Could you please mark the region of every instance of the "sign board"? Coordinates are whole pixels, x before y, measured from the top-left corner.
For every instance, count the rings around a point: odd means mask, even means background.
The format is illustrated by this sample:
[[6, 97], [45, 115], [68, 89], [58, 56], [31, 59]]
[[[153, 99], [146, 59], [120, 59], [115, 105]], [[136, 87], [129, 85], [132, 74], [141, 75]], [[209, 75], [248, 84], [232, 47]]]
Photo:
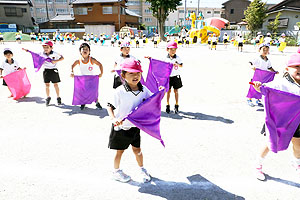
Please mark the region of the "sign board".
[[8, 24], [8, 28], [16, 29], [17, 28], [16, 24]]

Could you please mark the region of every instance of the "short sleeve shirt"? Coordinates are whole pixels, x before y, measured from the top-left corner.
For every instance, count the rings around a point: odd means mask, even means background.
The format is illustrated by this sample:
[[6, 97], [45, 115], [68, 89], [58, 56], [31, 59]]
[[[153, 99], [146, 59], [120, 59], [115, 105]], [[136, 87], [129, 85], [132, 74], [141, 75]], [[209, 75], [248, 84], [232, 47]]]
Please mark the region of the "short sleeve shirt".
[[[49, 55], [47, 55], [43, 52], [40, 53], [40, 55], [44, 57], [48, 57], [53, 60], [57, 60], [61, 58], [62, 56], [59, 54], [53, 51], [51, 51]], [[56, 63], [54, 64], [50, 63], [52, 62], [47, 62], [47, 61], [41, 66], [44, 67], [46, 69], [55, 69], [57, 64]]]
[[[173, 58], [168, 55], [170, 54], [168, 54], [164, 61], [167, 62], [174, 64], [176, 63], [181, 65], [183, 64], [181, 58], [177, 55], [175, 54]], [[172, 77], [177, 76], [181, 74], [180, 69], [181, 68], [177, 66], [173, 66], [172, 73], [171, 71], [170, 77]]]
[[251, 62], [253, 66], [254, 64], [255, 68], [256, 68], [267, 71], [271, 69], [272, 68], [271, 61], [270, 63], [269, 59], [265, 60], [260, 56], [258, 57], [252, 61]]
[[[141, 103], [152, 95], [150, 91], [146, 86], [142, 86], [142, 89], [137, 91], [132, 91], [128, 85], [124, 84], [116, 89], [114, 94], [112, 98], [109, 103], [109, 105], [115, 107], [114, 114], [117, 119], [122, 119], [126, 117], [129, 113]], [[130, 121], [126, 119], [121, 126], [118, 126], [122, 129], [127, 130], [131, 128], [136, 126], [130, 122]]]
[[4, 61], [0, 67], [0, 69], [2, 69], [3, 70], [2, 75], [5, 76], [18, 70], [19, 66], [18, 62], [14, 60], [12, 64], [10, 64], [6, 61]]
[[293, 80], [288, 73], [285, 77], [278, 79], [268, 83], [264, 84], [265, 85], [268, 87], [282, 91], [294, 94], [300, 96], [300, 85]]
[[129, 58], [133, 58], [133, 59], [137, 60], [134, 56], [130, 55], [126, 56], [127, 57], [122, 56], [122, 54], [120, 54], [120, 56], [117, 57], [115, 61], [115, 65], [116, 63], [117, 65], [115, 68], [115, 70], [121, 70], [121, 65], [125, 60], [125, 59]]

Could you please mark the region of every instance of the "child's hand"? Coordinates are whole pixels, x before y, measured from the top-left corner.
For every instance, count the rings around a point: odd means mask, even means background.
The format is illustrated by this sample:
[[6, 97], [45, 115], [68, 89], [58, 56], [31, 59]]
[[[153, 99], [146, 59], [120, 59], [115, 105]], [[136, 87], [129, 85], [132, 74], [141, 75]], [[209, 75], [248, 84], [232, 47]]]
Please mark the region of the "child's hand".
[[74, 72], [71, 72], [70, 77], [74, 78]]
[[276, 74], [279, 74], [279, 71], [275, 71]]
[[100, 75], [99, 73], [99, 78], [103, 77], [102, 76], [102, 72]]
[[111, 73], [115, 72], [115, 70], [111, 70]]
[[257, 81], [253, 81], [254, 86], [253, 84], [253, 86], [256, 90], [260, 92], [260, 88], [262, 84], [261, 82]]
[[52, 65], [53, 64], [55, 64], [59, 61], [55, 60], [51, 60]]
[[114, 126], [119, 126], [123, 124], [123, 120], [117, 119], [115, 118], [111, 121], [113, 121]]
[[165, 87], [163, 86], [159, 86], [159, 91], [165, 90]]
[[150, 59], [152, 58], [149, 56], [145, 56], [145, 58]]
[[2, 74], [1, 76], [0, 74], [0, 78], [3, 78]]
[[21, 50], [23, 50], [27, 52], [28, 52], [28, 49], [21, 48], [23, 49]]

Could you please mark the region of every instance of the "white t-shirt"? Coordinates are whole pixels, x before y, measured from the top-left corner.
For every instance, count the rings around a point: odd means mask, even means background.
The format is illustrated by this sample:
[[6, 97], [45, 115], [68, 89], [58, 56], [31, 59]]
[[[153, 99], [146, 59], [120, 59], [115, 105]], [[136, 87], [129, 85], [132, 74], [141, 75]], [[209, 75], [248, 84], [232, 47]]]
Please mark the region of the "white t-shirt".
[[121, 65], [124, 61], [124, 60], [128, 58], [132, 58], [136, 60], [137, 60], [134, 56], [130, 55], [129, 55], [125, 57], [121, 56], [123, 55], [121, 53], [120, 56], [117, 57], [115, 61], [115, 65], [116, 64], [118, 65], [113, 69], [117, 70], [121, 70]]
[[238, 43], [243, 43], [244, 39], [243, 37], [238, 37], [237, 39]]
[[[114, 93], [113, 97], [110, 101], [109, 104], [115, 108], [114, 113], [115, 117], [118, 119], [122, 119], [126, 117], [129, 113], [141, 103], [152, 95], [152, 94], [149, 89], [145, 86], [144, 85], [142, 91], [138, 90], [139, 91], [132, 91], [126, 84], [117, 88]], [[121, 129], [125, 130], [129, 130], [131, 127], [135, 127], [135, 125], [130, 122], [130, 121], [126, 119], [121, 126], [115, 127], [115, 130]]]
[[265, 37], [264, 40], [265, 43], [270, 44], [272, 40], [272, 38], [270, 37]]
[[211, 40], [213, 42], [217, 42], [217, 37], [212, 37]]
[[86, 63], [84, 63], [80, 57], [79, 62], [79, 67], [81, 75], [94, 75], [95, 67], [92, 62], [92, 58], [90, 57], [88, 62]]
[[271, 63], [269, 59], [265, 60], [260, 56], [256, 58], [252, 61], [251, 62], [254, 67], [262, 70], [269, 71], [272, 67]]
[[295, 82], [291, 78], [289, 74], [287, 77], [282, 77], [284, 78], [277, 79], [271, 82], [263, 84], [266, 85], [268, 87], [282, 91], [294, 94], [300, 96], [300, 85]]
[[[179, 56], [175, 54], [175, 55], [172, 59], [169, 55], [169, 53], [166, 58], [165, 57], [164, 61], [167, 62], [174, 64], [176, 63], [181, 65], [183, 64]], [[171, 71], [170, 77], [172, 77], [177, 76], [181, 74], [180, 71], [180, 67], [177, 66], [173, 66], [172, 73]]]
[[278, 41], [279, 41], [279, 43], [285, 42], [285, 38], [281, 37], [280, 37]]
[[0, 34], [0, 38], [3, 38], [3, 36], [4, 35]]
[[[39, 53], [41, 54], [39, 55], [47, 58], [48, 57], [53, 60], [57, 60], [61, 58], [62, 56], [59, 54], [53, 51], [52, 50], [48, 56], [43, 52]], [[46, 69], [55, 69], [57, 64], [58, 63], [54, 64], [53, 64], [50, 62], [45, 61], [45, 63], [41, 66], [44, 67]]]
[[14, 60], [13, 59], [13, 63], [11, 64], [10, 64], [5, 61], [4, 61], [0, 67], [0, 69], [4, 70], [2, 71], [2, 75], [5, 76], [18, 70], [19, 66], [18, 62]]

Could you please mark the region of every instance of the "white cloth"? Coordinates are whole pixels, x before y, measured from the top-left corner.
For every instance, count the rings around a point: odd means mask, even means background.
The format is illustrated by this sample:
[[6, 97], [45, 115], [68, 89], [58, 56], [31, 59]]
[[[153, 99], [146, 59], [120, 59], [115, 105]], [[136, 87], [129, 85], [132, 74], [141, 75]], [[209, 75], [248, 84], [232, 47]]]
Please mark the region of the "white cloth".
[[2, 71], [2, 75], [5, 76], [18, 70], [19, 66], [18, 62], [14, 60], [15, 61], [11, 64], [10, 64], [5, 61], [4, 61], [0, 67], [0, 69], [4, 70]]
[[[143, 91], [130, 91], [128, 87], [125, 85], [123, 85], [118, 87], [115, 91], [113, 96], [109, 103], [110, 104], [115, 107], [114, 114], [117, 119], [122, 119], [126, 117], [129, 113], [141, 103], [152, 95], [152, 94], [149, 89], [145, 86], [143, 86]], [[122, 125], [118, 127], [115, 127], [115, 130], [119, 130], [117, 129], [120, 128], [124, 130], [127, 130], [131, 128], [136, 126], [126, 119], [127, 120], [124, 120]]]
[[[44, 57], [48, 57], [53, 60], [57, 60], [61, 58], [62, 56], [59, 54], [53, 51], [47, 56], [44, 52], [41, 52], [40, 55]], [[46, 69], [55, 69], [57, 64], [53, 64], [50, 62], [45, 61], [45, 63], [41, 66], [44, 67]]]
[[271, 63], [269, 59], [267, 60], [262, 59], [262, 58], [263, 57], [259, 56], [252, 61], [251, 62], [252, 64], [255, 68], [267, 71], [269, 71], [272, 67]]
[[[168, 62], [174, 64], [176, 63], [181, 65], [182, 63], [183, 65], [182, 61], [178, 55], [175, 56], [175, 58], [171, 58], [169, 55], [163, 60], [166, 62]], [[177, 66], [173, 66], [172, 73], [171, 71], [170, 77], [172, 77], [176, 76], [181, 75], [180, 69], [181, 68]]]

